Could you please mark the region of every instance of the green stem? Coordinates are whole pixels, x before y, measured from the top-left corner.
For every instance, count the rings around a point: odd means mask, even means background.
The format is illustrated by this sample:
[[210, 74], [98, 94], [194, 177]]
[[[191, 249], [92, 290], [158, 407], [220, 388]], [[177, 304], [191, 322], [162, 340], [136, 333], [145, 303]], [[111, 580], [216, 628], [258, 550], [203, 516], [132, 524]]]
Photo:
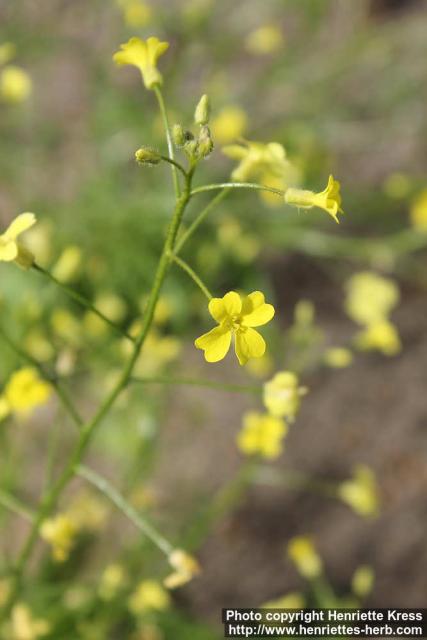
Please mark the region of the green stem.
[[186, 187], [182, 195], [178, 198], [158, 265], [153, 284], [142, 321], [141, 331], [135, 343], [133, 352], [120, 377], [116, 384], [99, 408], [91, 420], [82, 426], [79, 439], [65, 467], [57, 480], [43, 497], [33, 523], [31, 530], [18, 558], [15, 568], [15, 578], [11, 588], [7, 603], [4, 608], [7, 612], [11, 609], [19, 592], [24, 570], [37, 540], [40, 527], [55, 507], [64, 490], [75, 475], [78, 468], [98, 426], [106, 416], [118, 397], [128, 384], [133, 370], [151, 326], [158, 300], [170, 261], [169, 255], [172, 251], [185, 209], [190, 199], [192, 175], [192, 171], [187, 175]]
[[146, 519], [142, 517], [108, 481], [86, 466], [80, 465], [77, 469], [76, 473], [94, 486], [104, 495], [145, 535], [168, 557], [173, 550], [173, 547], [170, 542], [159, 533]]
[[[158, 103], [162, 119], [166, 137], [169, 155], [169, 159], [173, 161], [175, 160], [174, 155], [174, 147], [171, 134], [168, 116], [162, 93], [160, 88], [158, 85], [154, 85], [154, 90]], [[172, 175], [176, 198], [180, 198], [180, 187], [177, 173], [176, 166], [172, 166]]]
[[197, 274], [195, 272], [186, 262], [177, 256], [173, 252], [170, 256], [171, 260], [175, 262], [195, 283], [200, 289], [207, 298], [209, 300], [211, 300], [213, 296]]
[[7, 509], [13, 513], [20, 516], [27, 521], [32, 522], [34, 518], [34, 515], [30, 509], [23, 504], [16, 498], [7, 492], [0, 489], [0, 505]]
[[195, 378], [170, 378], [166, 376], [158, 376], [154, 377], [132, 377], [130, 381], [134, 383], [149, 384], [180, 385], [184, 385], [200, 387], [204, 387], [221, 390], [235, 392], [244, 392], [256, 394], [260, 394], [262, 391], [262, 387], [254, 385], [246, 385], [232, 384]]
[[9, 335], [0, 324], [0, 335], [12, 350], [21, 358], [37, 369], [41, 375], [54, 388], [59, 399], [77, 426], [82, 426], [83, 421], [76, 408], [58, 379], [44, 371], [43, 366], [34, 358], [17, 344]]
[[210, 212], [219, 202], [223, 200], [230, 191], [230, 188], [225, 188], [211, 200], [208, 204], [198, 215], [188, 228], [181, 236], [179, 240], [177, 241], [174, 253], [175, 255], [179, 254], [182, 249], [184, 245], [201, 224], [205, 219]]
[[167, 162], [178, 169], [183, 175], [185, 179], [187, 177], [187, 173], [183, 166], [179, 163], [173, 159], [167, 156], [159, 154], [162, 159], [162, 160]]
[[105, 315], [98, 309], [85, 297], [70, 287], [60, 281], [51, 273], [37, 264], [34, 263], [32, 268], [46, 277], [63, 290], [66, 294], [77, 302], [82, 306], [86, 308], [96, 315], [113, 329], [122, 335], [130, 341], [134, 343], [135, 339], [118, 325]]
[[193, 189], [191, 193], [192, 196], [197, 194], [202, 193], [213, 190], [224, 189], [232, 189], [239, 188], [255, 190], [271, 192], [284, 198], [285, 191], [274, 188], [254, 183], [246, 183], [232, 182], [230, 183], [223, 183], [206, 185]]

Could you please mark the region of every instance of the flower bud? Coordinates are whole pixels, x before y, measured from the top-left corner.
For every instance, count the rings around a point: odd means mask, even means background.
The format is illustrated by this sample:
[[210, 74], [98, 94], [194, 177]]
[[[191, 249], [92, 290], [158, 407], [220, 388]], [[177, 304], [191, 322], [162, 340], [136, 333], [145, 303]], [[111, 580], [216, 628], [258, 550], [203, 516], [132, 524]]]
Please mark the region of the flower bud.
[[179, 124], [174, 124], [172, 128], [172, 138], [175, 145], [175, 146], [180, 147], [184, 146], [184, 145], [186, 141], [186, 135], [183, 127]]
[[213, 150], [214, 146], [209, 127], [205, 125], [201, 129], [201, 131], [198, 140], [197, 154], [199, 158], [205, 158], [210, 155]]
[[195, 111], [194, 118], [195, 124], [202, 126], [207, 125], [209, 121], [210, 115], [210, 101], [207, 95], [205, 93], [201, 98], [197, 106]]
[[142, 147], [135, 152], [135, 157], [136, 161], [140, 164], [153, 166], [159, 164], [162, 160], [161, 156], [158, 151], [150, 147], [144, 146], [146, 147]]

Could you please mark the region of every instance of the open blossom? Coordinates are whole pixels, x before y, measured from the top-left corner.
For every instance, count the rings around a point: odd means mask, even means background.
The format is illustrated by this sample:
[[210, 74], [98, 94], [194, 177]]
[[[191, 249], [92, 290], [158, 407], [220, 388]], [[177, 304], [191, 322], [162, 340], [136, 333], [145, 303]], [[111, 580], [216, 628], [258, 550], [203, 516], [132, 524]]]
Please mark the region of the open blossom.
[[169, 594], [160, 583], [154, 580], [148, 579], [139, 583], [134, 591], [130, 596], [128, 602], [128, 606], [131, 611], [136, 617], [149, 611], [165, 611], [170, 605], [170, 598]]
[[263, 391], [263, 401], [270, 414], [276, 417], [284, 417], [290, 421], [294, 420], [300, 408], [300, 399], [308, 390], [304, 387], [299, 386], [298, 376], [292, 372], [286, 371], [280, 371], [271, 380], [265, 383]]
[[281, 453], [283, 449], [283, 440], [287, 434], [288, 428], [286, 424], [282, 419], [266, 414], [262, 414], [255, 412], [249, 412], [244, 416], [243, 427], [237, 437], [237, 444], [242, 453], [249, 455], [258, 454], [267, 459], [273, 459], [278, 457]]
[[145, 41], [137, 37], [131, 37], [127, 43], [121, 45], [121, 50], [115, 53], [113, 58], [117, 65], [132, 65], [137, 67], [140, 71], [142, 75], [143, 81], [147, 89], [152, 89], [157, 85], [162, 85], [162, 77], [157, 68], [157, 62], [159, 58], [169, 48], [169, 43], [160, 41], [157, 37], [150, 37]]
[[164, 586], [170, 589], [174, 589], [186, 584], [199, 574], [200, 574], [201, 570], [200, 566], [196, 559], [185, 551], [181, 549], [174, 549], [170, 554], [168, 559], [170, 564], [174, 571], [165, 578], [164, 582]]
[[358, 514], [365, 517], [371, 517], [378, 514], [379, 506], [379, 501], [378, 490], [375, 476], [372, 470], [368, 467], [364, 465], [359, 465], [354, 468], [353, 478], [343, 482], [338, 489], [338, 494], [342, 501], [349, 505]]
[[206, 362], [217, 362], [223, 359], [229, 350], [233, 336], [234, 337], [235, 351], [240, 364], [244, 365], [251, 358], [258, 358], [264, 355], [266, 347], [264, 339], [253, 327], [261, 326], [269, 322], [274, 316], [274, 307], [270, 304], [266, 304], [264, 295], [257, 290], [242, 299], [238, 293], [231, 291], [222, 298], [214, 298], [210, 300], [208, 308], [211, 315], [218, 324], [215, 328], [199, 337], [195, 342], [195, 346], [204, 351]]
[[51, 395], [52, 389], [49, 384], [40, 378], [36, 370], [30, 367], [24, 367], [13, 373], [6, 385], [3, 393], [0, 397], [0, 419], [12, 413], [24, 417], [28, 416], [32, 410], [46, 403]]
[[338, 217], [338, 213], [343, 213], [341, 206], [340, 183], [330, 175], [326, 188], [321, 192], [316, 192], [294, 188], [287, 189], [285, 196], [285, 202], [296, 207], [308, 209], [315, 207], [323, 209], [332, 216], [337, 223], [339, 222]]
[[28, 606], [22, 603], [17, 603], [13, 608], [11, 614], [9, 628], [9, 636], [10, 640], [36, 640], [49, 633], [50, 629], [49, 623], [44, 619], [38, 619], [34, 617]]
[[26, 269], [30, 268], [34, 261], [34, 255], [18, 242], [18, 237], [24, 232], [30, 228], [35, 224], [36, 219], [33, 213], [23, 213], [16, 217], [9, 226], [4, 233], [0, 235], [0, 261], [4, 261], [9, 262], [14, 261], [21, 266]]
[[41, 527], [40, 532], [41, 537], [52, 547], [52, 554], [55, 561], [61, 563], [67, 560], [75, 543], [78, 532], [77, 527], [69, 516], [65, 514], [59, 514], [49, 519], [45, 520]]

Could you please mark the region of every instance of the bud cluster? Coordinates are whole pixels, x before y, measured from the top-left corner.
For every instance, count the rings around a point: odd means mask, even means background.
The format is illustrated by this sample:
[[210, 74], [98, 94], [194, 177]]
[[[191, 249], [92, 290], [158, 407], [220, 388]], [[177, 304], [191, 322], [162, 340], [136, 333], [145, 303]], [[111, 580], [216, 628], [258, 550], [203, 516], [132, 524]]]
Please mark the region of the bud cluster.
[[208, 97], [205, 93], [202, 97], [196, 107], [194, 117], [194, 122], [199, 128], [198, 134], [194, 135], [191, 130], [186, 130], [181, 124], [175, 124], [172, 129], [172, 136], [174, 143], [178, 148], [182, 148], [189, 158], [195, 160], [200, 160], [209, 156], [213, 150], [214, 146], [210, 130], [208, 126], [210, 115], [210, 102]]

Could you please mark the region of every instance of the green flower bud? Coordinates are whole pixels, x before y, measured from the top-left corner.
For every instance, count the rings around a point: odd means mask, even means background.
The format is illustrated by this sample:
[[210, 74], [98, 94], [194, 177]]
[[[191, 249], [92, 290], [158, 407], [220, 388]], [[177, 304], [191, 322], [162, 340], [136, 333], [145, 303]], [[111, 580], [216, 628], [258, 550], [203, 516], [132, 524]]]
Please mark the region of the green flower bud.
[[200, 100], [196, 108], [194, 116], [194, 120], [197, 125], [203, 126], [208, 124], [210, 116], [210, 101], [207, 95], [205, 93]]
[[180, 147], [184, 146], [186, 139], [184, 128], [179, 124], [174, 124], [172, 128], [172, 138], [175, 145], [175, 146]]
[[140, 164], [153, 166], [159, 164], [162, 160], [161, 156], [158, 151], [150, 147], [146, 146], [142, 147], [135, 152], [135, 157], [136, 161]]
[[196, 155], [198, 148], [198, 143], [196, 140], [192, 139], [186, 142], [184, 146], [184, 150], [188, 157], [192, 158], [196, 157]]
[[213, 150], [214, 146], [209, 127], [207, 126], [203, 126], [199, 135], [197, 153], [199, 158], [205, 158], [210, 155]]

